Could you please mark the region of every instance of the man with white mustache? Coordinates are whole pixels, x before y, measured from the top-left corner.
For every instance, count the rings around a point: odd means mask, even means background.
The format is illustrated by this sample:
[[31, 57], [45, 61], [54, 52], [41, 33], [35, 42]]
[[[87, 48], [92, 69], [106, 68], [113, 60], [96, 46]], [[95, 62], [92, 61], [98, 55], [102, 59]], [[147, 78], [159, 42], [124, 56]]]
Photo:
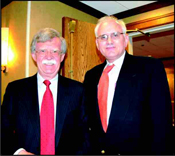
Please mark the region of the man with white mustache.
[[[2, 122], [1, 133], [1, 145], [2, 154], [13, 155], [11, 154], [20, 155], [52, 155], [59, 154], [64, 155], [87, 154], [89, 147], [88, 136], [87, 117], [85, 112], [84, 97], [84, 89], [81, 83], [61, 76], [59, 73], [61, 63], [64, 59], [67, 47], [65, 39], [55, 30], [51, 28], [46, 28], [39, 31], [33, 38], [31, 45], [31, 55], [37, 65], [38, 71], [34, 76], [12, 82], [8, 84], [4, 98], [1, 111]], [[45, 111], [49, 111], [52, 106], [52, 111], [51, 115], [42, 115], [44, 108], [42, 107], [46, 103], [50, 104]], [[50, 129], [51, 133], [45, 131], [49, 127]], [[52, 123], [51, 127], [47, 126], [43, 126]], [[52, 121], [50, 121], [50, 117], [54, 117]], [[50, 93], [45, 96], [45, 92]], [[45, 82], [49, 83], [47, 87]], [[45, 103], [43, 99], [47, 99]], [[47, 119], [43, 121], [43, 117]], [[47, 137], [47, 141], [43, 142]], [[50, 100], [47, 100], [49, 96]]]
[[56, 64], [56, 61], [54, 60], [43, 60], [42, 63], [44, 64], [51, 65]]

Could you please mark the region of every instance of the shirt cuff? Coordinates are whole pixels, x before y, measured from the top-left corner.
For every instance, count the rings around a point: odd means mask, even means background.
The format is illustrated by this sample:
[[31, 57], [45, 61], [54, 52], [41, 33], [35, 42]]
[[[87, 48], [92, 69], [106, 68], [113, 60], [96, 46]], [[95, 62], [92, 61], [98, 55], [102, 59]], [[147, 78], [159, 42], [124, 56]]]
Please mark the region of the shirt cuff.
[[17, 150], [13, 155], [18, 155], [22, 150], [26, 150], [23, 148], [21, 148]]

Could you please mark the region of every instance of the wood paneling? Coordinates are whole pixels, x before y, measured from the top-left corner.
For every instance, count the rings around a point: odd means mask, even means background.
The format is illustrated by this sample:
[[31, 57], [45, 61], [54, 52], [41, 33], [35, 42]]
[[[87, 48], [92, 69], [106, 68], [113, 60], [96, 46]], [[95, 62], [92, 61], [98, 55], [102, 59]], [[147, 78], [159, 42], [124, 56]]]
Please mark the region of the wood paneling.
[[[97, 49], [96, 46], [95, 41], [95, 37], [94, 32], [95, 24], [90, 23], [77, 20], [66, 17], [64, 17], [63, 20], [63, 35], [66, 40], [68, 44], [67, 54], [65, 59], [64, 62], [62, 73], [64, 76], [78, 81], [83, 82], [86, 71], [90, 69], [98, 64], [102, 63], [105, 60]], [[72, 20], [76, 21], [75, 31], [74, 32], [70, 32], [69, 27], [69, 22]]]
[[143, 20], [138, 21], [136, 22], [130, 23], [126, 25], [127, 29], [128, 30], [132, 30], [137, 28], [141, 30], [141, 29], [145, 29], [153, 27], [155, 27], [168, 24], [170, 23], [174, 23], [174, 12], [166, 14], [159, 16], [155, 16], [157, 17], [150, 18]]

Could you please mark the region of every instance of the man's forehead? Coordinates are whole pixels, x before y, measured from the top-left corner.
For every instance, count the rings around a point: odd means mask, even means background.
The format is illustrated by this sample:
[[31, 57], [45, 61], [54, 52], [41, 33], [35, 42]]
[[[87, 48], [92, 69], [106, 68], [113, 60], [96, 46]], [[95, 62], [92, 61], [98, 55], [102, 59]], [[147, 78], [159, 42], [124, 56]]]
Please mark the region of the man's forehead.
[[120, 25], [116, 20], [112, 19], [108, 19], [104, 21], [99, 25], [104, 25], [104, 26], [109, 25], [113, 24], [112, 25], [120, 26]]
[[104, 21], [100, 24], [98, 32], [99, 31], [107, 29], [109, 29], [112, 28], [110, 29], [114, 28], [120, 30], [122, 30], [122, 26], [114, 20], [111, 19]]
[[44, 42], [38, 42], [36, 43], [36, 47], [47, 46], [60, 46], [61, 44], [61, 40], [57, 37], [55, 37], [51, 39]]

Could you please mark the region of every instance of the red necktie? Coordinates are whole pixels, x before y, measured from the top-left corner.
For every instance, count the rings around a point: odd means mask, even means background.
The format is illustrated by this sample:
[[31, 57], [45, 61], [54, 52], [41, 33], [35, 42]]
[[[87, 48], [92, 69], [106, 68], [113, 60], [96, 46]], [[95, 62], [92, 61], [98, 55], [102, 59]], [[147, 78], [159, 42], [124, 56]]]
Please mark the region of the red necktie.
[[108, 74], [110, 71], [114, 66], [114, 64], [109, 66], [108, 66], [105, 68], [99, 81], [98, 90], [98, 102], [100, 114], [101, 121], [102, 123], [103, 129], [106, 133], [107, 129], [107, 101], [108, 93], [109, 79]]
[[44, 94], [42, 103], [41, 108], [40, 119], [40, 123], [41, 141], [41, 155], [55, 155], [55, 138], [54, 121], [54, 106], [53, 97], [51, 92], [49, 88], [50, 83], [51, 85], [50, 81], [46, 80], [45, 79], [44, 83], [46, 86], [46, 90]]

